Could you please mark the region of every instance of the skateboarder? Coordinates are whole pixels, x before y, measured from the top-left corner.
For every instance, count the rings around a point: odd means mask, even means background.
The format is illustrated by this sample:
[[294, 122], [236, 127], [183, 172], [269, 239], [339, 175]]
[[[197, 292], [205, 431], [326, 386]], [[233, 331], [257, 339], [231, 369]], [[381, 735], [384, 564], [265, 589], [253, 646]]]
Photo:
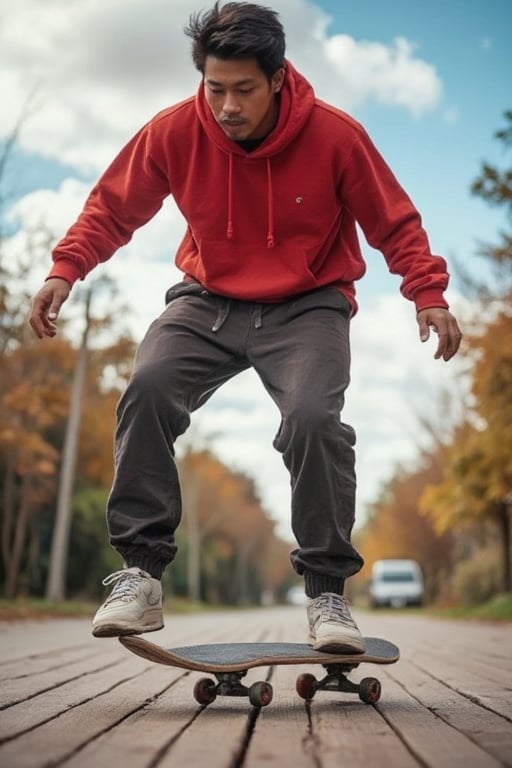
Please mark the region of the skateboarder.
[[315, 649], [364, 651], [364, 643], [343, 595], [345, 580], [360, 570], [363, 560], [351, 543], [355, 503], [354, 430], [339, 419], [349, 378], [349, 324], [357, 308], [354, 284], [366, 271], [355, 231], [357, 221], [370, 244], [382, 252], [391, 271], [402, 276], [401, 293], [415, 304], [420, 337], [425, 342], [432, 327], [439, 334], [435, 357], [449, 360], [457, 351], [462, 336], [443, 296], [448, 280], [445, 260], [432, 254], [417, 211], [360, 124], [345, 113], [317, 99], [312, 86], [285, 57], [285, 34], [275, 11], [252, 3], [230, 2], [192, 16], [185, 33], [192, 39], [192, 60], [202, 76], [196, 95], [163, 111], [148, 122], [122, 150], [94, 187], [80, 216], [54, 250], [50, 276], [34, 298], [30, 321], [36, 336], [55, 336], [58, 313], [75, 282], [129, 241], [134, 231], [156, 215], [165, 197], [172, 193], [188, 224], [175, 258], [184, 280], [167, 292], [167, 307], [149, 329], [138, 350], [131, 379], [119, 403], [115, 447], [115, 476], [107, 510], [110, 541], [124, 559], [125, 568], [103, 580], [114, 588], [93, 619], [95, 636], [135, 634], [159, 629], [163, 625], [160, 576], [176, 555], [175, 532], [181, 517], [180, 489], [174, 458], [174, 442], [189, 427], [190, 417], [224, 382], [251, 366], [279, 409], [281, 419], [274, 442], [290, 474], [292, 527], [298, 543], [290, 558], [296, 573], [304, 575], [311, 643]]

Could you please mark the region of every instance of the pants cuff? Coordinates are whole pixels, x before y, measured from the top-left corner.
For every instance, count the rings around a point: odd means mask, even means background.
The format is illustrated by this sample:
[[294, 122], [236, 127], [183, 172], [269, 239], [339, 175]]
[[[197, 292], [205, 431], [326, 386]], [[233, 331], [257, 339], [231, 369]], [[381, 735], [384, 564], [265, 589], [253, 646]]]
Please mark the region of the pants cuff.
[[329, 592], [342, 595], [344, 590], [344, 579], [337, 577], [305, 571], [304, 575], [305, 581], [305, 591], [307, 596], [311, 598], [317, 597], [324, 593]]

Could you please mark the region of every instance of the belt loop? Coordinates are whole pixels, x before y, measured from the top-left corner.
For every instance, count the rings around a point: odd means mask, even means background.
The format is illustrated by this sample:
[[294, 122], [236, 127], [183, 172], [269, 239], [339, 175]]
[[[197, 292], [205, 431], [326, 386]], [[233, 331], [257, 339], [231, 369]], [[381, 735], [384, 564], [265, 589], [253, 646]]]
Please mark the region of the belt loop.
[[255, 310], [256, 308], [255, 317], [255, 329], [258, 329], [262, 327], [262, 306], [261, 304], [257, 304]]

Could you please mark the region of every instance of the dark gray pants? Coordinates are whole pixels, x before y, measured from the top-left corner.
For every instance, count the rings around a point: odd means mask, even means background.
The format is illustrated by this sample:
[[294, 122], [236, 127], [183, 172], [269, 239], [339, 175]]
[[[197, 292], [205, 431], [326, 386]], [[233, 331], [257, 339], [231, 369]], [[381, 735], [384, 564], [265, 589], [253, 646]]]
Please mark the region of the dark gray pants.
[[191, 413], [205, 403], [218, 387], [245, 369], [253, 367], [281, 413], [281, 421], [274, 443], [290, 473], [292, 528], [299, 547], [290, 554], [294, 569], [306, 577], [306, 590], [311, 597], [324, 591], [342, 591], [344, 579], [360, 570], [363, 561], [350, 542], [355, 507], [354, 430], [340, 421], [350, 364], [348, 301], [334, 288], [324, 288], [279, 304], [256, 304], [210, 295], [197, 284], [180, 283], [168, 292], [169, 304], [161, 316], [151, 325], [138, 350], [131, 380], [119, 403], [115, 448], [115, 478], [108, 505], [108, 520], [111, 542], [129, 565], [138, 565], [158, 577], [176, 553], [174, 534], [181, 517], [181, 497], [173, 447], [176, 439], [188, 429]]

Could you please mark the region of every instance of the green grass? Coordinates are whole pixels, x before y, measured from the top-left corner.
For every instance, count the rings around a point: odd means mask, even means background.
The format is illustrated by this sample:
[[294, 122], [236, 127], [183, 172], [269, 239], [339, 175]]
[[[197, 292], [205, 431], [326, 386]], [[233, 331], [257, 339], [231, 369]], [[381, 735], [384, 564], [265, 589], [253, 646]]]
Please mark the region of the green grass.
[[85, 617], [93, 615], [97, 607], [94, 602], [72, 600], [59, 602], [55, 602], [36, 598], [19, 598], [14, 600], [0, 599], [0, 620], [10, 620], [33, 619], [52, 617]]
[[[49, 618], [76, 617], [91, 618], [101, 603], [101, 597], [97, 601], [79, 600], [67, 600], [56, 602], [50, 601], [40, 598], [27, 598], [9, 600], [0, 598], [0, 621], [6, 621]], [[212, 606], [176, 597], [167, 597], [164, 602], [164, 613], [179, 615], [180, 614], [190, 614], [216, 610], [226, 610], [225, 606]]]
[[475, 606], [452, 605], [448, 606], [429, 605], [423, 608], [410, 607], [398, 609], [394, 608], [381, 608], [376, 611], [370, 611], [367, 600], [361, 598], [353, 600], [353, 605], [359, 609], [368, 610], [377, 615], [395, 615], [399, 613], [406, 615], [419, 615], [432, 616], [437, 618], [458, 619], [469, 619], [485, 621], [512, 622], [512, 592], [499, 594], [483, 605]]
[[[92, 618], [102, 600], [93, 601], [67, 600], [60, 602], [54, 602], [38, 598], [21, 598], [10, 600], [0, 598], [0, 621], [68, 617]], [[379, 609], [379, 615], [383, 612], [396, 614], [398, 610], [406, 615], [421, 614], [442, 618], [467, 619], [508, 622], [512, 621], [512, 593], [504, 593], [496, 596], [486, 604], [474, 607], [453, 606], [449, 607], [436, 607], [397, 609]], [[215, 611], [238, 610], [233, 606], [209, 605], [174, 596], [167, 596], [164, 602], [164, 613], [171, 615], [190, 614]], [[361, 601], [354, 601], [358, 608], [367, 608]]]
[[483, 621], [512, 621], [512, 593], [508, 592], [497, 595], [488, 602], [482, 605], [470, 607], [458, 606], [440, 609], [434, 608], [428, 610], [429, 613], [440, 617], [453, 618], [482, 620]]

